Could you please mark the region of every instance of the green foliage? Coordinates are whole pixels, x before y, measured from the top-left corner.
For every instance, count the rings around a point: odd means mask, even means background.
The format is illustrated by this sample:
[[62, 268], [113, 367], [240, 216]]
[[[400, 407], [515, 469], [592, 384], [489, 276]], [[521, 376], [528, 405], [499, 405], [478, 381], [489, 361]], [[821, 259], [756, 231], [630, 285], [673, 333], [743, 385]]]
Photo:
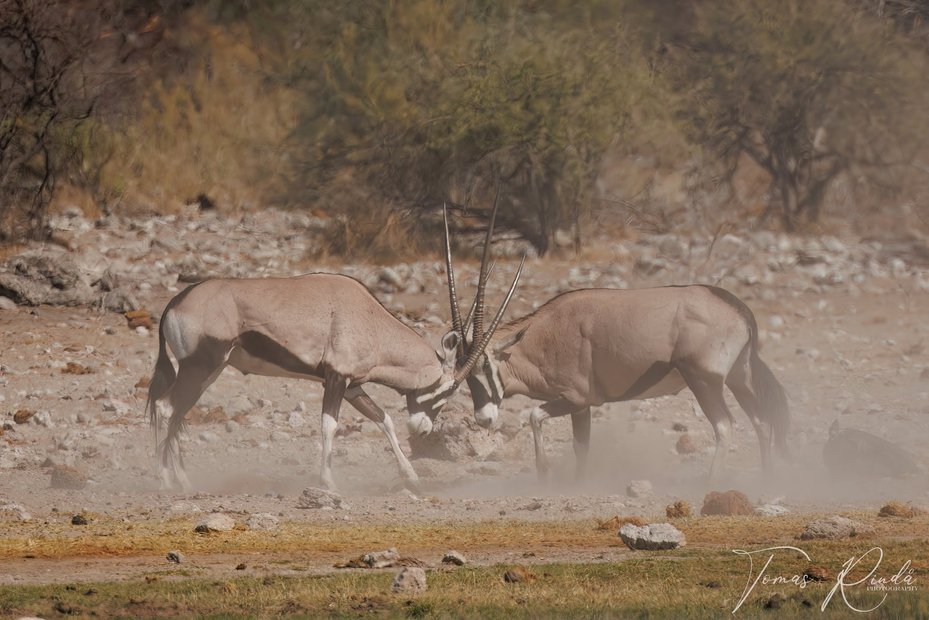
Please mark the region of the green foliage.
[[544, 253], [557, 228], [573, 224], [590, 207], [589, 196], [603, 154], [612, 142], [627, 135], [634, 113], [643, 114], [656, 97], [648, 68], [632, 37], [617, 20], [593, 18], [607, 10], [600, 5], [577, 9], [557, 3], [511, 2], [502, 7], [422, 0], [395, 4], [352, 2], [318, 13], [294, 14], [293, 6], [286, 9], [288, 20], [301, 32], [313, 28], [296, 52], [285, 55], [292, 83], [306, 95], [295, 139], [303, 148], [291, 196], [305, 195], [308, 185], [316, 191], [349, 168], [373, 199], [408, 209], [430, 208], [449, 200], [466, 207], [487, 208], [499, 186], [503, 202], [501, 223], [515, 227]]
[[[322, 253], [386, 260], [423, 249], [423, 215], [447, 202], [460, 214], [483, 216], [497, 195], [501, 201], [500, 229], [516, 231], [545, 253], [560, 231], [573, 230], [575, 244], [612, 210], [636, 211], [636, 217], [674, 227], [689, 208], [694, 218], [723, 209], [718, 194], [698, 192], [730, 183], [739, 158], [752, 157], [770, 178], [765, 216], [789, 229], [808, 225], [839, 203], [830, 193], [836, 186], [858, 203], [886, 204], [888, 196], [918, 212], [929, 209], [929, 155], [921, 138], [929, 129], [929, 51], [924, 3], [911, 0], [726, 0], [685, 4], [676, 0], [515, 0], [293, 1], [108, 0], [74, 18], [58, 2], [0, 1], [0, 239], [38, 233], [58, 179], [91, 192], [104, 211], [134, 206], [168, 212], [203, 192], [225, 209], [271, 204], [316, 209], [335, 221]], [[26, 80], [28, 49], [39, 50], [40, 80]], [[32, 12], [33, 20], [11, 19], [17, 13]]]
[[667, 65], [681, 96], [680, 116], [692, 140], [734, 164], [741, 152], [749, 155], [771, 175], [772, 190], [785, 227], [792, 230], [802, 216], [815, 222], [830, 184], [842, 172], [886, 174], [891, 167], [911, 158], [917, 149], [911, 122], [899, 122], [925, 105], [925, 89], [917, 75], [921, 64], [901, 38], [879, 21], [832, 0], [756, 0], [752, 2], [728, 0], [699, 5], [693, 25], [683, 36], [685, 44], [675, 49]]

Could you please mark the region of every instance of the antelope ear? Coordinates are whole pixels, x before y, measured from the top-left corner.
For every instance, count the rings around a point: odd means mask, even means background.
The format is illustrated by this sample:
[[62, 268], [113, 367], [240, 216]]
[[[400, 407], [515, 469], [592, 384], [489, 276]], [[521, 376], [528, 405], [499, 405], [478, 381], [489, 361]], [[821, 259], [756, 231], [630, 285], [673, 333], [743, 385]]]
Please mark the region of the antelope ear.
[[458, 345], [460, 340], [460, 335], [457, 331], [453, 330], [446, 333], [442, 338], [441, 343], [443, 351], [439, 354], [443, 362], [444, 362], [453, 364], [456, 358]]
[[500, 354], [508, 348], [518, 343], [523, 337], [526, 331], [527, 327], [524, 327], [514, 334], [514, 335], [499, 343], [494, 348], [494, 354]]

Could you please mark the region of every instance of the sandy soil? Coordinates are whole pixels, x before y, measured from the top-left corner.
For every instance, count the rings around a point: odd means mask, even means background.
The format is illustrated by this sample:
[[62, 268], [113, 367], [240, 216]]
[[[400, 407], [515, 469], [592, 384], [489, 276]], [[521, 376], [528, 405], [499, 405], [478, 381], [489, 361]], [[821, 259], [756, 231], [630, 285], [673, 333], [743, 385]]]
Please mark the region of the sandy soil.
[[[403, 524], [511, 519], [552, 522], [635, 514], [663, 519], [665, 504], [684, 498], [698, 509], [707, 490], [740, 489], [755, 503], [776, 499], [795, 512], [817, 513], [875, 507], [889, 499], [929, 505], [929, 480], [925, 475], [833, 481], [824, 468], [822, 450], [833, 421], [879, 435], [911, 452], [925, 468], [929, 423], [929, 293], [891, 278], [874, 278], [857, 287], [799, 287], [721, 282], [753, 307], [763, 331], [763, 355], [790, 393], [793, 416], [790, 460], [780, 462], [773, 480], [762, 477], [754, 431], [732, 400], [737, 423], [727, 474], [711, 484], [705, 479], [713, 445], [711, 429], [688, 391], [674, 397], [604, 406], [595, 410], [590, 475], [576, 482], [568, 420], [550, 420], [546, 426], [548, 446], [557, 468], [548, 484], [536, 480], [527, 415], [534, 403], [521, 397], [507, 400], [500, 416], [506, 432], [471, 430], [487, 453], [459, 460], [413, 459], [423, 484], [419, 497], [397, 491], [400, 479], [386, 441], [374, 426], [345, 404], [342, 422], [361, 422], [360, 430], [337, 439], [333, 468], [348, 509], [307, 511], [296, 507], [302, 489], [318, 484], [320, 387], [314, 383], [246, 376], [228, 369], [200, 400], [203, 412], [219, 406], [226, 421], [191, 424], [185, 444], [186, 467], [198, 492], [186, 495], [160, 493], [154, 472], [153, 439], [144, 411], [146, 388], [134, 387], [151, 374], [157, 349], [157, 335], [129, 330], [124, 316], [82, 308], [24, 307], [0, 313], [0, 412], [4, 426], [0, 448], [0, 534], [11, 537], [42, 524], [65, 523], [80, 512], [128, 522], [188, 518], [194, 521], [205, 512], [223, 511], [243, 521], [252, 513], [272, 513], [285, 522]], [[165, 562], [161, 553], [129, 558], [8, 559], [0, 562], [0, 583], [52, 582], [70, 579], [137, 575]], [[550, 282], [572, 278], [579, 266], [574, 260], [532, 260], [510, 316], [521, 315], [550, 290]], [[446, 317], [444, 290], [392, 294], [408, 316], [424, 316], [431, 310]], [[54, 464], [74, 465], [87, 473], [90, 481], [82, 491], [51, 488], [50, 469]], [[388, 389], [374, 386], [369, 392], [393, 417], [406, 447], [404, 399]], [[697, 448], [696, 454], [677, 455], [675, 422], [684, 425]], [[213, 556], [200, 562], [204, 575], [237, 564], [238, 557]], [[470, 415], [468, 393], [462, 389], [444, 415], [464, 418]], [[641, 478], [652, 482], [653, 496], [629, 498], [626, 485]], [[146, 304], [158, 313], [173, 293], [156, 287]], [[560, 559], [596, 560], [590, 549], [553, 551]], [[436, 345], [445, 327], [423, 320], [418, 327]], [[24, 424], [16, 424], [12, 417], [19, 409], [41, 412]], [[512, 550], [480, 555], [479, 562], [502, 561]], [[87, 369], [87, 374], [66, 374], [68, 362]], [[308, 569], [322, 570], [331, 564], [309, 562]], [[631, 285], [649, 285], [660, 281], [641, 278]], [[273, 571], [274, 556], [259, 561]]]

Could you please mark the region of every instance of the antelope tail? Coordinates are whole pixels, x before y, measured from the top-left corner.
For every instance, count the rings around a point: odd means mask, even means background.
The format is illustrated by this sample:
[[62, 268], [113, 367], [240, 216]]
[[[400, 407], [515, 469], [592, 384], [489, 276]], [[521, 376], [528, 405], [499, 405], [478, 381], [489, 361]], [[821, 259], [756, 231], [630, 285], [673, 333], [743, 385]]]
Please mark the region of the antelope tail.
[[752, 339], [750, 356], [751, 386], [766, 419], [771, 424], [773, 444], [782, 456], [788, 456], [787, 439], [790, 423], [790, 417], [787, 394], [785, 390], [766, 363], [758, 355], [757, 340]]
[[169, 309], [166, 309], [159, 324], [159, 346], [158, 355], [153, 375], [150, 381], [146, 406], [150, 418], [150, 422], [155, 434], [155, 443], [157, 448], [158, 442], [157, 401], [165, 395], [174, 383], [176, 376], [175, 370], [166, 350], [165, 329], [165, 318]]

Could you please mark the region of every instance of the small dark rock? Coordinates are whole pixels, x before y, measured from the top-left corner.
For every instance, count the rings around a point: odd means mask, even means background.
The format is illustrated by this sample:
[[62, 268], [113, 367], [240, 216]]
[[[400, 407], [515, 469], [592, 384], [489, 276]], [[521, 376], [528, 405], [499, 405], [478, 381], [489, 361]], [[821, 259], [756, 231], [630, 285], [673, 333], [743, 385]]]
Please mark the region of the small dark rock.
[[86, 517], [82, 515], [74, 515], [71, 519], [71, 524], [79, 526], [87, 525], [88, 521]]
[[179, 564], [183, 562], [183, 555], [178, 551], [169, 551], [166, 555], [166, 559], [170, 562], [174, 563]]

